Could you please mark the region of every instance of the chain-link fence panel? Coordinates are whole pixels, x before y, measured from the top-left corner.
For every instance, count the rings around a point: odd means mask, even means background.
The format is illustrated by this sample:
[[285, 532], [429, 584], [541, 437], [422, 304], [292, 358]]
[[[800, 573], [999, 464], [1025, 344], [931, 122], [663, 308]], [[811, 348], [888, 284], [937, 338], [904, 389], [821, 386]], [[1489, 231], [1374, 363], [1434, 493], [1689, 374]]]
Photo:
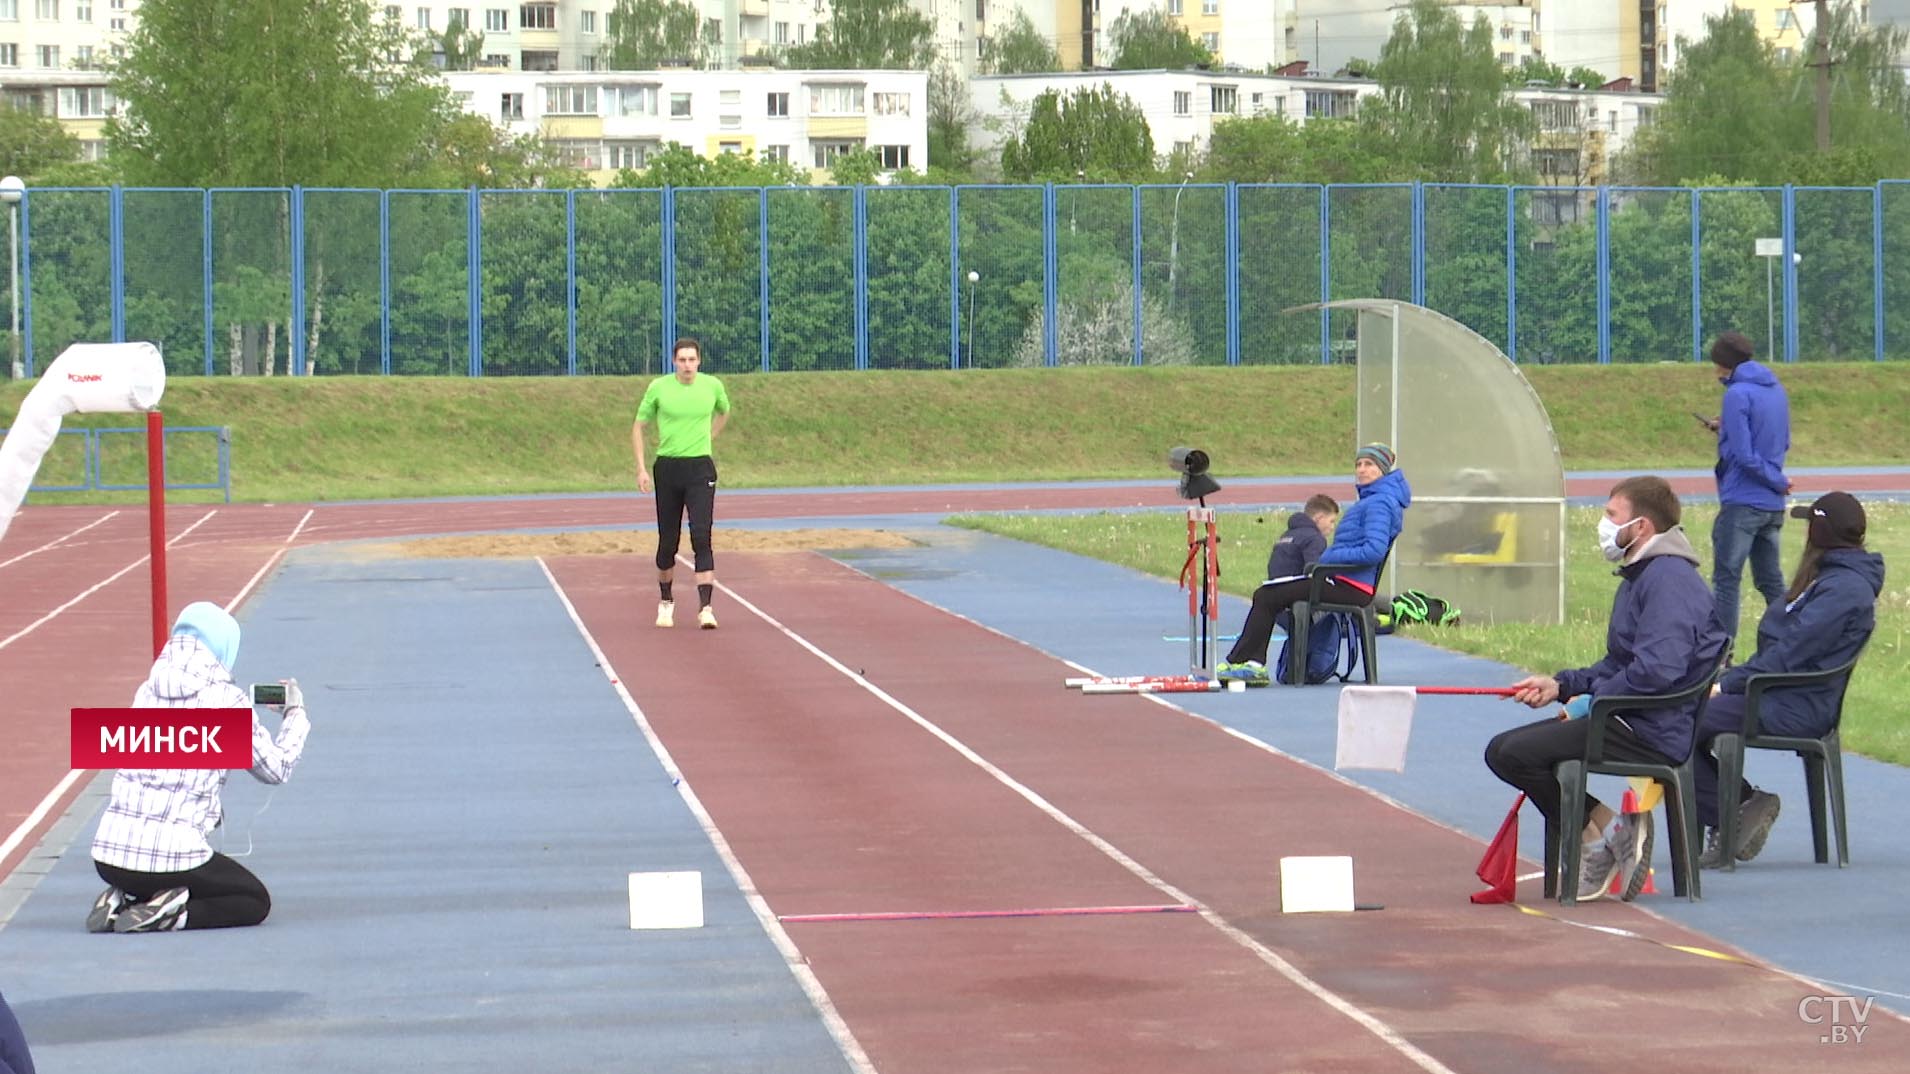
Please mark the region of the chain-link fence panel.
[[1794, 193], [1798, 344], [1799, 360], [1872, 360], [1876, 354], [1875, 293], [1876, 274], [1874, 192], [1868, 188], [1797, 188]]
[[1910, 181], [1888, 181], [1880, 184], [1883, 221], [1883, 247], [1882, 278], [1884, 321], [1884, 358], [1893, 360], [1910, 359]]
[[1721, 331], [1737, 330], [1754, 339], [1759, 359], [1781, 360], [1785, 333], [1785, 276], [1780, 256], [1758, 256], [1758, 239], [1774, 242], [1782, 238], [1782, 190], [1762, 188], [1702, 189], [1699, 194], [1700, 232], [1700, 310], [1704, 350]]
[[214, 374], [228, 375], [274, 375], [291, 373], [291, 343], [296, 327], [291, 325], [290, 191], [282, 189], [216, 189], [211, 192]]
[[1520, 363], [1541, 364], [1597, 362], [1598, 348], [1596, 191], [1589, 188], [1563, 187], [1515, 187], [1514, 223], [1516, 290], [1516, 358]]
[[953, 269], [951, 193], [946, 187], [874, 187], [866, 190], [866, 223], [868, 294], [868, 359], [871, 369], [946, 369], [952, 365], [952, 346], [958, 336]]
[[1691, 194], [1682, 190], [1649, 190], [1614, 188], [1610, 194], [1609, 247], [1609, 304], [1611, 360], [1617, 364], [1692, 360], [1691, 280], [1692, 271]]
[[[1060, 365], [1123, 365], [1135, 363], [1134, 194], [1129, 186], [1074, 185], [1055, 188], [1057, 292], [1056, 364]], [[1144, 299], [1142, 313], [1146, 362], [1172, 361], [1178, 347], [1185, 361], [1192, 357], [1185, 338], [1159, 334], [1159, 311], [1151, 308], [1152, 299]]]
[[126, 339], [158, 343], [170, 374], [207, 373], [206, 362], [205, 195], [198, 189], [127, 189], [122, 199], [123, 267]]
[[[1412, 300], [1413, 192], [1410, 184], [1328, 187], [1330, 295], [1331, 299], [1378, 298]], [[1357, 315], [1350, 311], [1334, 311], [1330, 318], [1330, 357], [1333, 362], [1351, 362], [1356, 360]]]
[[1240, 360], [1241, 364], [1316, 364], [1322, 361], [1321, 325], [1325, 312], [1285, 313], [1281, 311], [1322, 301], [1321, 186], [1239, 186], [1238, 191]]
[[303, 192], [306, 367], [313, 375], [365, 375], [383, 373], [383, 306], [380, 277], [381, 223], [381, 192], [373, 190], [319, 190]]
[[390, 370], [394, 374], [467, 375], [471, 364], [471, 336], [469, 195], [461, 191], [394, 191], [389, 194]]
[[855, 278], [856, 202], [854, 189], [844, 187], [771, 189], [768, 193], [770, 296], [770, 359], [773, 370], [838, 370], [855, 368], [856, 340]]
[[569, 372], [569, 297], [567, 257], [567, 194], [562, 191], [487, 192], [480, 196], [481, 346], [483, 375], [551, 375]]
[[1227, 357], [1227, 307], [1226, 189], [1223, 185], [1142, 186], [1142, 251], [1143, 361], [1148, 365], [1225, 364]]
[[580, 191], [576, 196], [575, 238], [577, 322], [577, 371], [581, 374], [621, 374], [660, 375], [672, 369], [666, 357], [670, 341], [662, 339], [663, 307], [662, 192], [657, 190]]
[[[719, 375], [760, 371], [763, 361], [761, 325], [762, 236], [760, 224], [760, 192], [755, 189], [684, 189], [674, 190], [675, 320], [678, 337], [696, 338], [702, 346], [702, 370]], [[776, 298], [772, 288], [772, 312]]]
[[964, 346], [963, 366], [987, 368], [1042, 364], [1044, 359], [1042, 314], [1044, 281], [1043, 194], [1039, 187], [961, 187], [957, 193]]
[[[31, 345], [24, 355], [29, 375], [43, 368], [74, 342], [105, 342], [112, 340], [111, 191], [51, 188], [31, 191], [22, 202], [22, 246], [28, 274], [21, 286], [27, 304], [23, 316], [30, 317]], [[195, 371], [203, 365], [197, 356], [166, 355], [169, 373]]]
[[1506, 188], [1428, 184], [1423, 190], [1425, 249], [1425, 305], [1462, 323], [1504, 351], [1509, 348], [1507, 316], [1509, 287], [1507, 245], [1510, 240]]

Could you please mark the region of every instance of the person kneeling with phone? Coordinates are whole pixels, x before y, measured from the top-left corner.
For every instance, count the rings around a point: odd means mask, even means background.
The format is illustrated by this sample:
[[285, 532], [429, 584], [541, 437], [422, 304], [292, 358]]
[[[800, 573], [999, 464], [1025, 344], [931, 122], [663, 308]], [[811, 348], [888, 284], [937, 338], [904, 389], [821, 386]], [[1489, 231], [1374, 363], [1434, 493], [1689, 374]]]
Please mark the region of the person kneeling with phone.
[[[270, 898], [262, 882], [236, 860], [212, 850], [207, 838], [222, 820], [221, 794], [229, 769], [119, 769], [112, 780], [110, 798], [92, 846], [97, 873], [111, 886], [96, 899], [85, 923], [89, 932], [141, 932], [259, 925], [270, 912]], [[240, 629], [233, 617], [215, 603], [195, 602], [184, 609], [136, 696], [135, 708], [241, 708], [263, 705], [283, 712], [276, 739], [253, 713], [251, 776], [269, 785], [287, 782], [302, 752], [310, 726], [296, 680], [255, 686], [251, 697], [233, 681], [230, 670], [238, 652]]]

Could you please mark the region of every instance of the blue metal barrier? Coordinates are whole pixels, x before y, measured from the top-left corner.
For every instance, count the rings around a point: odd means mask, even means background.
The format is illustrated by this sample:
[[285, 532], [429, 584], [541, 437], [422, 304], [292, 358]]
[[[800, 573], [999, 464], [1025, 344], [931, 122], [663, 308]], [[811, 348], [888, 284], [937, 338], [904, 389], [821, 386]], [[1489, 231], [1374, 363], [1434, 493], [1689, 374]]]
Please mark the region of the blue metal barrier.
[[[166, 427], [167, 449], [167, 469], [165, 487], [168, 491], [191, 490], [217, 490], [222, 492], [224, 502], [231, 503], [230, 427], [198, 426]], [[108, 482], [105, 478], [104, 454], [108, 437], [135, 436], [140, 447], [144, 445], [146, 433], [143, 428], [62, 429], [49, 455], [56, 453], [58, 443], [69, 437], [81, 438], [83, 445], [82, 471], [83, 481], [78, 484], [32, 484], [28, 492], [71, 492], [140, 490], [148, 486], [144, 479], [129, 483]], [[189, 482], [173, 480], [171, 437], [187, 434], [210, 434], [216, 439], [216, 479], [206, 482]], [[0, 438], [9, 431], [0, 427]], [[145, 472], [143, 464], [139, 467], [141, 475]]]

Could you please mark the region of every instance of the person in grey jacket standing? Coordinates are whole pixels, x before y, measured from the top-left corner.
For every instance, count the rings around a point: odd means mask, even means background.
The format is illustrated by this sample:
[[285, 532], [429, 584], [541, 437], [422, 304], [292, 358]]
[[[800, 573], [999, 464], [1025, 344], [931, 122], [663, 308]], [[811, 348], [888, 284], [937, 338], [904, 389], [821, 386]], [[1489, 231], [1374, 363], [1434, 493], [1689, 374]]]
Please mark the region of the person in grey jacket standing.
[[1715, 469], [1720, 508], [1712, 531], [1713, 560], [1712, 579], [1717, 615], [1726, 636], [1736, 637], [1742, 572], [1748, 557], [1754, 584], [1768, 606], [1782, 603], [1786, 587], [1779, 556], [1779, 540], [1790, 483], [1783, 469], [1790, 442], [1790, 420], [1787, 395], [1772, 370], [1754, 360], [1752, 343], [1740, 333], [1726, 330], [1715, 342], [1709, 354], [1725, 391], [1720, 416], [1708, 424], [1718, 435], [1718, 460]]

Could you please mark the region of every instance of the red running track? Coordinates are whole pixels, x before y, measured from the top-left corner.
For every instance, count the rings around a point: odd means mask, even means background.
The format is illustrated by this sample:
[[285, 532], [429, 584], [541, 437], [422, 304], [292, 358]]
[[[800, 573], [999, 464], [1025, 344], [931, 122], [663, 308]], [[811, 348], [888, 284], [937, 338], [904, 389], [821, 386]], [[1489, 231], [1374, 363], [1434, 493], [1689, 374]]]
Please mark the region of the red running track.
[[[647, 622], [653, 591], [624, 562], [585, 558], [553, 561], [554, 575], [774, 913], [781, 915], [1198, 902], [1208, 914], [790, 924], [789, 933], [877, 1068], [891, 1074], [990, 1071], [1608, 1071], [1630, 1053], [1679, 1070], [1795, 1069], [1823, 1062], [1822, 1045], [1796, 1021], [1799, 981], [1745, 962], [1714, 960], [1467, 901], [1480, 842], [1406, 813], [1333, 777], [1143, 697], [1085, 697], [1059, 688], [1061, 662], [814, 555], [727, 556], [722, 630], [657, 630]], [[1378, 914], [1283, 916], [1275, 910], [1278, 856], [1349, 852], [1359, 862], [1361, 899], [1385, 904]], [[1593, 903], [1560, 916], [1630, 929], [1665, 943], [1717, 948], [1718, 943], [1623, 904]], [[1910, 1041], [1896, 1023], [1870, 1047], [1836, 1056], [1838, 1070], [1904, 1070]]]

